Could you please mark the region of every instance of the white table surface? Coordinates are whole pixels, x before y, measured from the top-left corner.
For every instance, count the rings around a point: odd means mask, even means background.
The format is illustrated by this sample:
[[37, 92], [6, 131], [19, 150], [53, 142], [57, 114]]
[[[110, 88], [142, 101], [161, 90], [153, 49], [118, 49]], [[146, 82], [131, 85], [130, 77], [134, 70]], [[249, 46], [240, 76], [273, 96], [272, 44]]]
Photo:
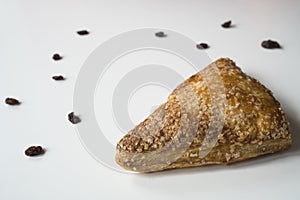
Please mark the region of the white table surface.
[[[16, 0], [8, 1], [0, 0], [0, 9], [0, 105], [0, 154], [0, 200], [36, 199], [157, 199], [300, 199], [300, 170], [300, 105], [299, 78], [300, 68], [299, 63], [300, 41], [299, 37], [300, 1], [242, 1], [158, 0], [147, 0], [124, 1], [118, 0], [96, 1], [62, 1], [54, 0], [50, 1]], [[258, 79], [273, 91], [275, 96], [281, 103], [287, 114], [294, 141], [292, 149], [287, 152], [273, 155], [228, 166], [213, 166], [169, 171], [150, 174], [128, 174], [109, 169], [98, 162], [87, 152], [81, 143], [74, 126], [67, 121], [66, 116], [73, 108], [73, 95], [76, 78], [84, 61], [95, 48], [114, 35], [142, 27], [156, 27], [170, 29], [186, 35], [197, 41], [207, 41], [211, 47], [207, 52], [212, 61], [223, 56], [232, 58], [245, 71]], [[134, 122], [140, 121], [148, 113], [137, 107], [160, 103], [153, 99], [143, 105], [142, 92], [135, 99], [137, 106], [129, 105], [129, 112]], [[44, 156], [36, 158], [24, 157], [24, 149], [32, 144], [41, 144], [48, 150]], [[277, 40], [283, 46], [282, 50], [267, 50], [260, 47], [260, 42], [268, 38]], [[22, 101], [22, 106], [10, 107], [2, 103], [7, 96], [16, 97]], [[231, 19], [236, 26], [226, 31], [220, 27], [221, 22]], [[54, 82], [50, 77], [55, 74], [64, 74], [68, 79], [63, 82]], [[50, 58], [54, 52], [60, 52], [64, 57], [63, 61], [55, 62]], [[83, 37], [77, 36], [76, 31], [85, 28], [91, 31], [90, 35]], [[158, 96], [165, 97], [168, 91], [161, 90]], [[111, 113], [102, 112], [101, 115], [111, 117]]]

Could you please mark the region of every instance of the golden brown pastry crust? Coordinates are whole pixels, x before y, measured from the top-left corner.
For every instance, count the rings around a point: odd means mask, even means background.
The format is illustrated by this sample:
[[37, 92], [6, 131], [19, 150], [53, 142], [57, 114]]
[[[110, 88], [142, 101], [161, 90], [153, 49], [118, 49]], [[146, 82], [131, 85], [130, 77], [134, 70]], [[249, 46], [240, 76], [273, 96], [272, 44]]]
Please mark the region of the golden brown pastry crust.
[[[160, 171], [166, 169], [179, 168], [205, 165], [212, 164], [227, 164], [287, 149], [291, 146], [291, 137], [285, 115], [279, 103], [273, 96], [271, 91], [261, 84], [255, 79], [247, 75], [229, 59], [221, 58], [210, 65], [200, 72], [192, 76], [171, 93], [166, 103], [161, 105], [159, 109], [165, 111], [163, 123], [156, 119], [154, 114], [145, 120], [132, 130], [120, 140], [117, 146], [116, 162], [123, 167], [129, 170], [144, 172]], [[205, 137], [208, 131], [212, 114], [212, 103], [213, 99], [205, 80], [206, 72], [212, 69], [216, 67], [224, 85], [224, 90], [226, 102], [224, 106], [225, 115], [223, 128], [217, 139], [217, 142], [211, 150], [203, 158], [201, 155], [202, 151], [200, 147], [205, 146]], [[192, 139], [191, 143], [187, 148], [183, 149], [183, 147], [174, 148], [169, 152], [165, 151], [164, 147], [169, 143], [176, 138], [180, 131], [181, 109], [180, 102], [176, 94], [183, 86], [190, 85], [196, 97], [199, 105], [190, 105], [191, 115], [188, 117], [193, 117], [199, 121], [196, 135]], [[150, 131], [147, 128], [155, 123], [163, 128]], [[193, 115], [192, 110], [197, 110], [198, 115]], [[151, 153], [160, 152], [156, 155]], [[161, 162], [157, 159], [162, 157]], [[149, 157], [144, 160], [145, 155]]]

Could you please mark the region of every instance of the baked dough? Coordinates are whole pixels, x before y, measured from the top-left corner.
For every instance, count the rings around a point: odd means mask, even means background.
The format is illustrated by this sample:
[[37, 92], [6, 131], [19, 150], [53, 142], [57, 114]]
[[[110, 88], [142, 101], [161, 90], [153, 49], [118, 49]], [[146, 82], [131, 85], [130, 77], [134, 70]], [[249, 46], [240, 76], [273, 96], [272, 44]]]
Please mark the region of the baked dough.
[[288, 124], [283, 110], [277, 100], [273, 97], [272, 92], [256, 80], [242, 72], [231, 59], [221, 58], [189, 78], [177, 87], [169, 96], [167, 102], [163, 104], [146, 119], [134, 128], [119, 141], [117, 145], [116, 162], [125, 169], [140, 172], [152, 172], [168, 169], [200, 166], [214, 164], [228, 164], [288, 149], [291, 145], [292, 141], [288, 128]]

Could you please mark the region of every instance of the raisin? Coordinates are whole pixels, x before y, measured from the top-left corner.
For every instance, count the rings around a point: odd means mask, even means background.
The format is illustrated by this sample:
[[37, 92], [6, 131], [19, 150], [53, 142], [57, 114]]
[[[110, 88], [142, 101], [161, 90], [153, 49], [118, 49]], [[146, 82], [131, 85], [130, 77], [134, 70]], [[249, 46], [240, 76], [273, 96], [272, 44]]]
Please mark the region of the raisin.
[[209, 48], [208, 44], [204, 43], [199, 43], [201, 44], [197, 44], [196, 47], [199, 49], [205, 49]]
[[57, 81], [64, 80], [66, 79], [61, 75], [56, 75], [58, 76], [54, 76], [51, 78]]
[[28, 156], [33, 157], [31, 156], [36, 156], [41, 155], [45, 153], [45, 150], [40, 146], [31, 146], [25, 150], [25, 155]]
[[81, 120], [78, 116], [77, 116], [73, 113], [75, 112], [72, 112], [68, 114], [68, 119], [71, 123], [76, 124], [82, 121]]
[[53, 60], [57, 61], [62, 59], [62, 55], [61, 57], [60, 55], [56, 53], [52, 56]]
[[9, 105], [20, 105], [21, 104], [20, 101], [14, 98], [9, 98], [9, 97], [5, 99], [5, 103]]
[[166, 37], [167, 35], [163, 32], [158, 32], [154, 34], [156, 35], [154, 36], [159, 37]]
[[278, 42], [271, 40], [266, 40], [262, 42], [261, 45], [263, 48], [270, 49], [281, 48], [280, 44]]
[[88, 35], [89, 33], [89, 31], [85, 30], [84, 30], [77, 31], [77, 34], [80, 35]]
[[230, 28], [231, 26], [231, 20], [224, 22], [221, 26], [224, 28]]

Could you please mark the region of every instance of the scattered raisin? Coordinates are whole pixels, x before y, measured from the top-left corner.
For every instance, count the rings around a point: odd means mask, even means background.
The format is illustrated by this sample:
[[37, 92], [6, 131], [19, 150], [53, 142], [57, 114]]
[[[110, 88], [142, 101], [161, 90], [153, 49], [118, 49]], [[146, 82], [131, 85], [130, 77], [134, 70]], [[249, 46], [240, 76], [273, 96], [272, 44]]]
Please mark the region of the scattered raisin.
[[156, 35], [154, 36], [159, 37], [166, 37], [167, 35], [163, 32], [158, 32], [154, 34]]
[[52, 56], [53, 60], [57, 61], [62, 59], [62, 55], [61, 57], [60, 55], [56, 53]]
[[82, 121], [81, 120], [78, 116], [77, 116], [73, 113], [75, 112], [72, 112], [68, 114], [68, 119], [71, 123], [76, 124]]
[[40, 146], [31, 146], [25, 150], [25, 155], [28, 156], [33, 157], [31, 156], [36, 156], [41, 155], [45, 153], [45, 150]]
[[204, 43], [199, 43], [201, 44], [197, 44], [196, 47], [199, 49], [205, 49], [209, 48], [208, 44]]
[[231, 26], [231, 20], [224, 22], [221, 26], [224, 28], [230, 28]]
[[85, 30], [84, 30], [77, 31], [77, 34], [80, 35], [88, 35], [89, 33], [89, 31]]
[[9, 105], [20, 105], [21, 104], [20, 101], [14, 98], [9, 98], [9, 97], [5, 99], [5, 103]]
[[261, 45], [263, 48], [270, 49], [281, 48], [280, 44], [276, 41], [268, 40], [266, 40], [262, 42]]
[[61, 75], [56, 75], [58, 76], [54, 76], [51, 78], [57, 81], [64, 80], [66, 79]]

